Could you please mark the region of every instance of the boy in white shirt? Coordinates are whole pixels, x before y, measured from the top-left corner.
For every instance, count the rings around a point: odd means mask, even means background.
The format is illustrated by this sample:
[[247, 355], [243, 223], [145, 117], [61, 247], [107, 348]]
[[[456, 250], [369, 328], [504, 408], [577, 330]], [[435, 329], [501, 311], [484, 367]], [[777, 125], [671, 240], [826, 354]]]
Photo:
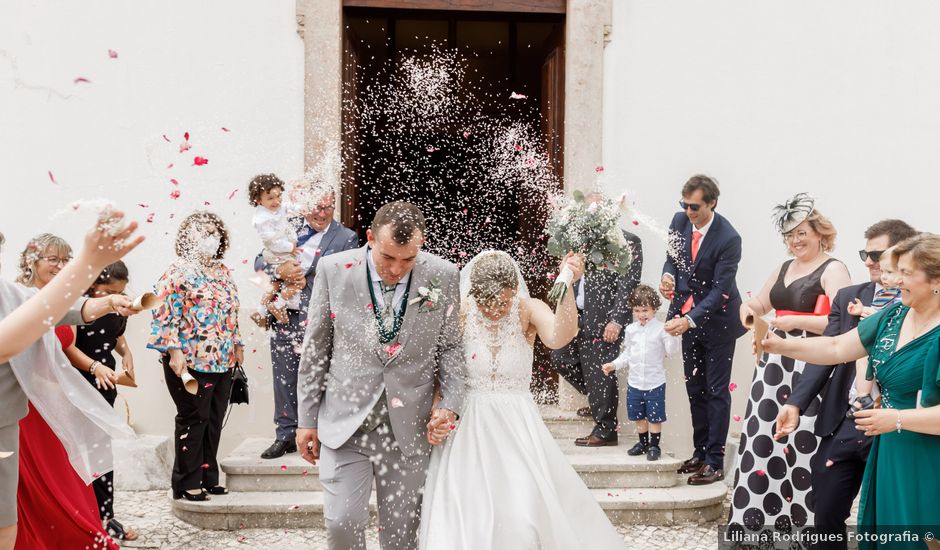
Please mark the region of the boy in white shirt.
[[[292, 205], [282, 199], [285, 188], [285, 183], [273, 174], [265, 174], [254, 177], [249, 185], [249, 203], [255, 207], [252, 219], [252, 224], [264, 244], [262, 255], [268, 264], [276, 266], [294, 259], [298, 252], [297, 243], [297, 228], [290, 223]], [[261, 324], [256, 316], [263, 318], [265, 308], [281, 323], [288, 323], [286, 308], [299, 302], [300, 294], [307, 281], [302, 277], [297, 279], [282, 282], [274, 281], [272, 291], [265, 295], [257, 313], [252, 315], [255, 322]]]
[[626, 366], [629, 370], [627, 396], [628, 419], [635, 422], [640, 441], [627, 452], [631, 457], [646, 454], [647, 460], [654, 461], [661, 457], [660, 443], [662, 424], [666, 419], [665, 408], [665, 378], [664, 358], [673, 355], [680, 347], [680, 338], [666, 333], [663, 322], [656, 319], [655, 314], [661, 305], [660, 297], [652, 287], [641, 284], [634, 289], [629, 299], [634, 321], [624, 329], [623, 352], [611, 362], [602, 365], [605, 376]]

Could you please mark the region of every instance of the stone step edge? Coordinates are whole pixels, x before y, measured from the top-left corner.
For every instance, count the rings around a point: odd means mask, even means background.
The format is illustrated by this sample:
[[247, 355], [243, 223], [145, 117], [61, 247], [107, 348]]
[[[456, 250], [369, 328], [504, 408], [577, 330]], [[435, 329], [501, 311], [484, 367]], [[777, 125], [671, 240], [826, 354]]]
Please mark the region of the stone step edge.
[[[667, 510], [703, 508], [723, 503], [729, 487], [722, 483], [717, 483], [706, 486], [626, 489], [618, 488], [589, 490], [604, 510]], [[316, 491], [302, 492], [247, 492], [216, 496], [205, 502], [192, 502], [182, 499], [172, 501], [172, 508], [191, 513], [220, 514], [228, 513], [259, 514], [281, 513], [302, 515], [321, 512], [323, 507], [323, 493]], [[370, 510], [375, 511], [376, 507], [375, 492], [370, 500]], [[257, 503], [265, 499], [267, 503]]]

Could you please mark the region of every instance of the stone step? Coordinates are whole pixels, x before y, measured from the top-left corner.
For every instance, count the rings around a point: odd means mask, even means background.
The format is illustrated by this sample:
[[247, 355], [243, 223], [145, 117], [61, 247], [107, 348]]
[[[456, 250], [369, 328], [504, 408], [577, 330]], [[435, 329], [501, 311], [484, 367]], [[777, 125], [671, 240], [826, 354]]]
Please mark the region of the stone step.
[[[230, 530], [253, 528], [323, 528], [323, 493], [318, 491], [300, 492], [274, 492], [233, 493], [214, 497], [204, 502], [190, 502], [183, 499], [171, 501], [173, 512], [180, 519], [203, 529]], [[710, 485], [695, 487], [685, 485], [666, 488], [622, 489], [591, 489], [592, 493], [615, 526], [636, 525], [671, 525], [679, 523], [714, 521], [720, 517], [727, 488], [723, 482]], [[370, 512], [375, 517], [376, 503], [374, 493], [370, 503]]]
[[555, 439], [572, 439], [584, 436], [589, 435], [594, 426], [593, 419], [578, 417], [574, 411], [567, 411], [553, 405], [540, 405], [539, 408], [541, 412], [543, 420]]
[[[645, 456], [634, 457], [628, 456], [626, 451], [635, 442], [624, 440], [618, 446], [595, 448], [576, 447], [570, 438], [555, 441], [589, 488], [660, 488], [673, 486], [677, 483], [676, 471], [682, 462], [667, 452], [657, 461], [648, 461]], [[310, 491], [323, 490], [318, 478], [318, 467], [303, 460], [298, 453], [291, 453], [277, 459], [267, 460], [260, 458], [260, 454], [270, 443], [269, 439], [247, 439], [226, 458], [221, 461], [221, 467], [226, 476], [226, 486], [233, 492]]]

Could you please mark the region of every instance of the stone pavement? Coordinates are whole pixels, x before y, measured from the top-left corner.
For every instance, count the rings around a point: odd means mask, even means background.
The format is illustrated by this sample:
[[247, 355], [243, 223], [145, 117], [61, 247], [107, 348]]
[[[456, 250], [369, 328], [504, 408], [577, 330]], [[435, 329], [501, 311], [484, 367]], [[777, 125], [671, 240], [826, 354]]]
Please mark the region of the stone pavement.
[[[235, 531], [216, 531], [202, 530], [181, 521], [172, 514], [167, 491], [120, 491], [116, 493], [115, 516], [127, 526], [133, 526], [141, 535], [138, 541], [125, 543], [124, 547], [173, 549], [178, 548], [197, 548], [212, 549], [221, 548], [258, 549], [275, 547], [279, 550], [306, 549], [326, 549], [326, 532], [321, 529], [247, 529]], [[628, 548], [652, 548], [700, 550], [717, 548], [717, 528], [720, 522], [698, 524], [686, 524], [668, 527], [660, 526], [631, 526], [619, 528]], [[368, 535], [368, 550], [379, 550], [376, 528], [370, 528]], [[727, 513], [723, 513], [722, 518], [727, 517]]]

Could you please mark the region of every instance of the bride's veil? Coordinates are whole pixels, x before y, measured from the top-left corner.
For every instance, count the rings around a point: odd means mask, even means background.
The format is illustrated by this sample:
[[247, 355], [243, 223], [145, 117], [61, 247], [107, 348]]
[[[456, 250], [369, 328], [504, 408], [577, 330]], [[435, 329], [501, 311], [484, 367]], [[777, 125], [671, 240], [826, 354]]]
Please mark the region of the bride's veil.
[[471, 284], [471, 276], [474, 267], [480, 259], [492, 255], [496, 255], [504, 257], [511, 262], [516, 272], [518, 284], [516, 295], [519, 298], [529, 298], [530, 296], [528, 289], [518, 264], [508, 253], [496, 250], [485, 250], [473, 257], [460, 272], [460, 293], [461, 303], [465, 303], [469, 296]]

